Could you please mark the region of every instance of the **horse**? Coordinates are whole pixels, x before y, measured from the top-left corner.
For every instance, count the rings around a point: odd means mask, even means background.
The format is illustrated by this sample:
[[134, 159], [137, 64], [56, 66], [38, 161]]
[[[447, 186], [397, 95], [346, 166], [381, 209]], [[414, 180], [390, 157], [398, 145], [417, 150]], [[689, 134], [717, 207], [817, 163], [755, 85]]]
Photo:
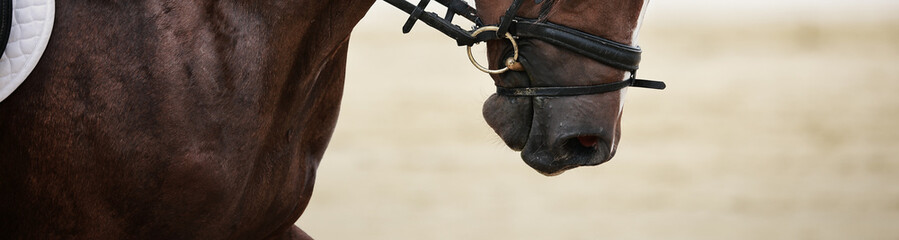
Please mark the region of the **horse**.
[[[307, 1], [303, 0], [244, 1], [232, 0], [153, 0], [131, 1], [86, 0], [57, 2], [53, 36], [32, 74], [0, 106], [0, 235], [14, 239], [312, 239], [293, 223], [302, 215], [312, 194], [316, 171], [334, 129], [342, 95], [350, 34], [376, 0]], [[548, 176], [574, 167], [603, 163], [614, 155], [620, 133], [622, 91], [618, 93], [595, 93], [572, 96], [497, 94], [487, 98], [483, 111], [485, 119], [511, 149], [521, 151], [525, 162]], [[572, 1], [568, 0], [475, 0], [477, 20], [486, 25], [504, 25], [500, 18], [518, 17], [565, 26], [630, 46], [634, 43], [644, 2], [625, 0]], [[634, 86], [633, 72], [542, 40], [521, 38], [510, 67], [518, 70], [491, 75], [496, 85], [505, 90], [541, 92], [545, 86], [592, 86], [623, 82]], [[509, 54], [511, 41], [496, 37], [487, 40], [489, 68], [499, 68]]]

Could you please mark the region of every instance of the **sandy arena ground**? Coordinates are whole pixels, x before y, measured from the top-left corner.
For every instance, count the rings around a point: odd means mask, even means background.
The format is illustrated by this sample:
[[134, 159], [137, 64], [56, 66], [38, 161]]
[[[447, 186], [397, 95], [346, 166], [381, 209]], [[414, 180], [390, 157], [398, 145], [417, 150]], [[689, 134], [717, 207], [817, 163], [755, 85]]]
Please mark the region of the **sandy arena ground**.
[[899, 239], [899, 21], [897, 4], [842, 11], [807, 10], [802, 14], [773, 17], [790, 11], [749, 14], [679, 14], [685, 7], [658, 0], [651, 6], [639, 40], [645, 51], [639, 77], [666, 80], [668, 90], [630, 89], [625, 106], [622, 143], [614, 160], [598, 167], [578, 168], [556, 177], [545, 177], [527, 167], [516, 153], [506, 148], [481, 118], [481, 103], [494, 91], [489, 77], [470, 66], [462, 48], [420, 22], [409, 36], [399, 33], [404, 17], [380, 1], [353, 34], [345, 96], [337, 130], [320, 167], [313, 199], [298, 225], [318, 239]]

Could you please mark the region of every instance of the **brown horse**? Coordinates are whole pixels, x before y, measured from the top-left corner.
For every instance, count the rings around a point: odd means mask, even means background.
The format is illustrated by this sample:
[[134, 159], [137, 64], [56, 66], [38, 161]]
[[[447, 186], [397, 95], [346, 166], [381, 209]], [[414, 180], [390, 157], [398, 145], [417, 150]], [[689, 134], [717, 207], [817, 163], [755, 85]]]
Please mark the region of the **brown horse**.
[[[349, 34], [375, 0], [310, 1], [300, 0], [247, 1], [227, 0], [157, 0], [127, 1], [81, 0], [57, 2], [56, 24], [46, 54], [28, 79], [0, 105], [0, 237], [14, 239], [300, 239], [309, 237], [293, 224], [305, 210], [312, 192], [316, 169], [336, 123], [343, 86]], [[489, 97], [484, 109], [487, 121], [513, 149], [522, 150], [526, 161], [544, 174], [553, 174], [575, 166], [597, 164], [612, 157], [619, 134], [621, 94], [613, 93], [570, 97]], [[631, 43], [643, 2], [619, 0], [588, 1], [558, 0], [553, 5], [526, 1], [517, 15], [561, 24], [623, 43]], [[537, 78], [536, 84], [588, 84], [621, 81], [627, 73], [536, 40], [522, 42], [522, 58], [530, 61], [527, 72], [513, 72], [493, 76], [499, 86], [523, 85]], [[481, 18], [493, 25], [512, 1], [476, 1]], [[508, 43], [499, 40], [488, 43], [491, 66], [499, 62]]]

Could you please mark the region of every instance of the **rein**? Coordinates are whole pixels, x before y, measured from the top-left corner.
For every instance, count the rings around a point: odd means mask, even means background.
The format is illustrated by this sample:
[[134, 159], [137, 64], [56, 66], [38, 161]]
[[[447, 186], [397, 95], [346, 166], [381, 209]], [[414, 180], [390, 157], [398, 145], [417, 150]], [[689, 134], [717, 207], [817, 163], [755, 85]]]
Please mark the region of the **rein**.
[[[408, 33], [417, 21], [421, 21], [443, 33], [456, 41], [459, 46], [467, 46], [470, 60], [480, 70], [490, 74], [499, 74], [509, 70], [522, 70], [521, 65], [518, 61], [517, 39], [537, 39], [582, 55], [617, 69], [629, 71], [631, 78], [618, 82], [586, 86], [530, 87], [507, 88], [497, 86], [497, 95], [534, 97], [539, 96], [571, 96], [595, 94], [616, 91], [626, 87], [637, 87], [657, 89], [665, 89], [665, 82], [635, 78], [642, 52], [640, 48], [620, 43], [565, 26], [551, 23], [517, 17], [515, 15], [524, 0], [514, 0], [496, 26], [485, 25], [478, 16], [475, 9], [462, 0], [434, 0], [448, 8], [444, 17], [424, 10], [431, 0], [421, 0], [417, 6], [403, 0], [383, 0], [411, 15], [403, 27], [403, 33]], [[506, 68], [491, 71], [477, 63], [471, 53], [471, 46], [477, 43], [506, 38], [512, 43], [514, 55], [505, 61]], [[475, 30], [467, 31], [451, 22], [455, 15], [460, 15], [475, 24]], [[483, 34], [490, 31], [496, 34]], [[537, 4], [543, 0], [536, 0]]]

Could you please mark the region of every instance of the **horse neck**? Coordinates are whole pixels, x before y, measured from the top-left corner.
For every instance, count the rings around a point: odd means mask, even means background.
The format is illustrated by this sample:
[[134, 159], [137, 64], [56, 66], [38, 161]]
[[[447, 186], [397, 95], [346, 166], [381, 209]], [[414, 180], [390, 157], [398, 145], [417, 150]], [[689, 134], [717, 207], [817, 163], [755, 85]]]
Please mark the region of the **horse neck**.
[[[192, 47], [190, 45], [209, 45], [202, 42], [217, 42], [219, 51], [248, 56], [232, 56], [239, 59], [261, 55], [285, 53], [302, 53], [302, 57], [309, 61], [326, 59], [338, 47], [347, 40], [352, 29], [370, 7], [375, 0], [353, 0], [331, 1], [298, 0], [264, 1], [213, 0], [199, 1], [162, 0], [164, 1], [145, 1], [143, 6], [149, 14], [149, 19], [160, 35], [162, 44], [170, 43], [176, 48]], [[249, 49], [253, 51], [244, 53], [241, 49]], [[187, 44], [195, 41], [201, 42], [195, 44]]]

